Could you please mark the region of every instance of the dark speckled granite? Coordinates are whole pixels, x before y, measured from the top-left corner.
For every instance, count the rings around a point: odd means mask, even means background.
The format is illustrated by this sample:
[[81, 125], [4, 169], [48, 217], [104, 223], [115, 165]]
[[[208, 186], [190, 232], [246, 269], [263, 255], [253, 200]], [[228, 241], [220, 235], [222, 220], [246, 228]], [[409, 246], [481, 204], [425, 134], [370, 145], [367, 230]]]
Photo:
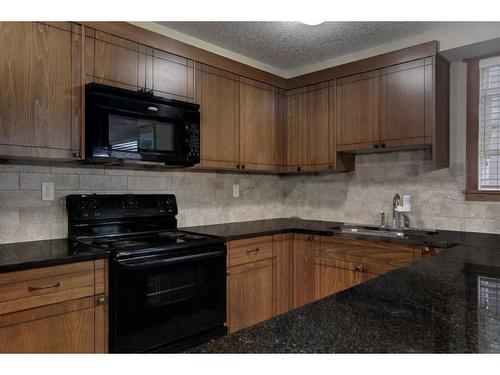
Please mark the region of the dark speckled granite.
[[68, 239], [57, 239], [55, 240], [48, 240], [25, 242], [2, 244], [0, 246], [0, 273], [20, 270], [75, 262], [103, 258], [108, 258], [109, 252], [95, 249], [91, 251], [82, 251], [77, 248], [73, 248]]
[[[363, 353], [408, 352], [429, 353], [500, 352], [500, 305], [495, 305], [491, 294], [488, 303], [479, 303], [478, 279], [488, 277], [492, 289], [496, 283], [500, 289], [500, 235], [442, 231], [433, 237], [433, 241], [453, 242], [459, 244], [435, 256], [391, 272], [350, 289], [259, 324], [192, 349], [191, 352], [204, 353]], [[260, 225], [265, 235], [274, 226], [285, 225], [293, 222], [280, 219], [275, 223], [267, 222], [241, 223], [213, 229], [218, 234], [233, 239], [243, 234], [237, 228], [251, 228], [251, 233], [256, 235]], [[211, 234], [210, 226], [201, 232]], [[295, 222], [291, 228], [298, 227], [300, 222]], [[417, 238], [409, 240], [421, 241]]]

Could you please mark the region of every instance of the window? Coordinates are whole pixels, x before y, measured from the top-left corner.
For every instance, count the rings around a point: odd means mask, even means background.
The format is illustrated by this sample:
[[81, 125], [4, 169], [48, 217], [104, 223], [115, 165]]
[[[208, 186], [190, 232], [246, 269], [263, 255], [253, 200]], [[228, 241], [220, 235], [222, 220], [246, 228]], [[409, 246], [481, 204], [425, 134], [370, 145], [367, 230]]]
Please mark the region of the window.
[[467, 200], [500, 201], [500, 56], [481, 59], [477, 58], [467, 61], [467, 177], [466, 181], [467, 185], [465, 194]]
[[493, 58], [480, 60], [479, 64], [480, 74], [479, 111], [479, 125], [478, 158], [479, 163], [478, 190], [500, 190], [500, 56]]

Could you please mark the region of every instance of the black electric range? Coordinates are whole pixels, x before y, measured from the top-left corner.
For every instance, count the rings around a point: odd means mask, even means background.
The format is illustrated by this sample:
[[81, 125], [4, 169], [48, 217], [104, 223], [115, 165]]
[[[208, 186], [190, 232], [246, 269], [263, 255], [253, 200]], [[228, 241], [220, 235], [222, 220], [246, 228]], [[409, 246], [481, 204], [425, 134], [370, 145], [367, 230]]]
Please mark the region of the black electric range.
[[174, 195], [160, 194], [155, 195], [71, 195], [67, 197], [69, 236], [72, 240], [75, 248], [108, 250], [111, 254], [109, 288], [110, 352], [175, 352], [227, 333], [226, 323], [226, 252], [223, 238], [177, 230], [177, 203]]

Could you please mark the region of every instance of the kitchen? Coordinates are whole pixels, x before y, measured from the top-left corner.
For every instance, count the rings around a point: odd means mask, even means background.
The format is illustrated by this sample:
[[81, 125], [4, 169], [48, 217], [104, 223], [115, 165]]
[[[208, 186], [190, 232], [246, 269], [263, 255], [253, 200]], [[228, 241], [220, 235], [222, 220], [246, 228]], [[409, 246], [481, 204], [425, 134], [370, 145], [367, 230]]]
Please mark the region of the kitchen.
[[67, 16], [60, 21], [1, 21], [0, 30], [2, 89], [0, 107], [0, 353], [370, 353], [500, 353], [498, 289], [500, 273], [500, 185], [497, 137], [500, 59], [500, 22], [307, 22], [77, 21]]

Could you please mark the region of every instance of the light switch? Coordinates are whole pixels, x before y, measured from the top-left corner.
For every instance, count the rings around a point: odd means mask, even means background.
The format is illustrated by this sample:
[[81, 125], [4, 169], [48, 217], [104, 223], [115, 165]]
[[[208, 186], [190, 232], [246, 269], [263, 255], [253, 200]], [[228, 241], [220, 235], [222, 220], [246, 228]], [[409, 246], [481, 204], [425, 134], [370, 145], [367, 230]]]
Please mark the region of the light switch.
[[42, 185], [42, 200], [47, 201], [53, 201], [54, 199], [54, 189], [55, 191], [54, 183], [52, 182], [43, 182]]
[[235, 198], [239, 197], [239, 184], [234, 184], [233, 187], [233, 197]]

